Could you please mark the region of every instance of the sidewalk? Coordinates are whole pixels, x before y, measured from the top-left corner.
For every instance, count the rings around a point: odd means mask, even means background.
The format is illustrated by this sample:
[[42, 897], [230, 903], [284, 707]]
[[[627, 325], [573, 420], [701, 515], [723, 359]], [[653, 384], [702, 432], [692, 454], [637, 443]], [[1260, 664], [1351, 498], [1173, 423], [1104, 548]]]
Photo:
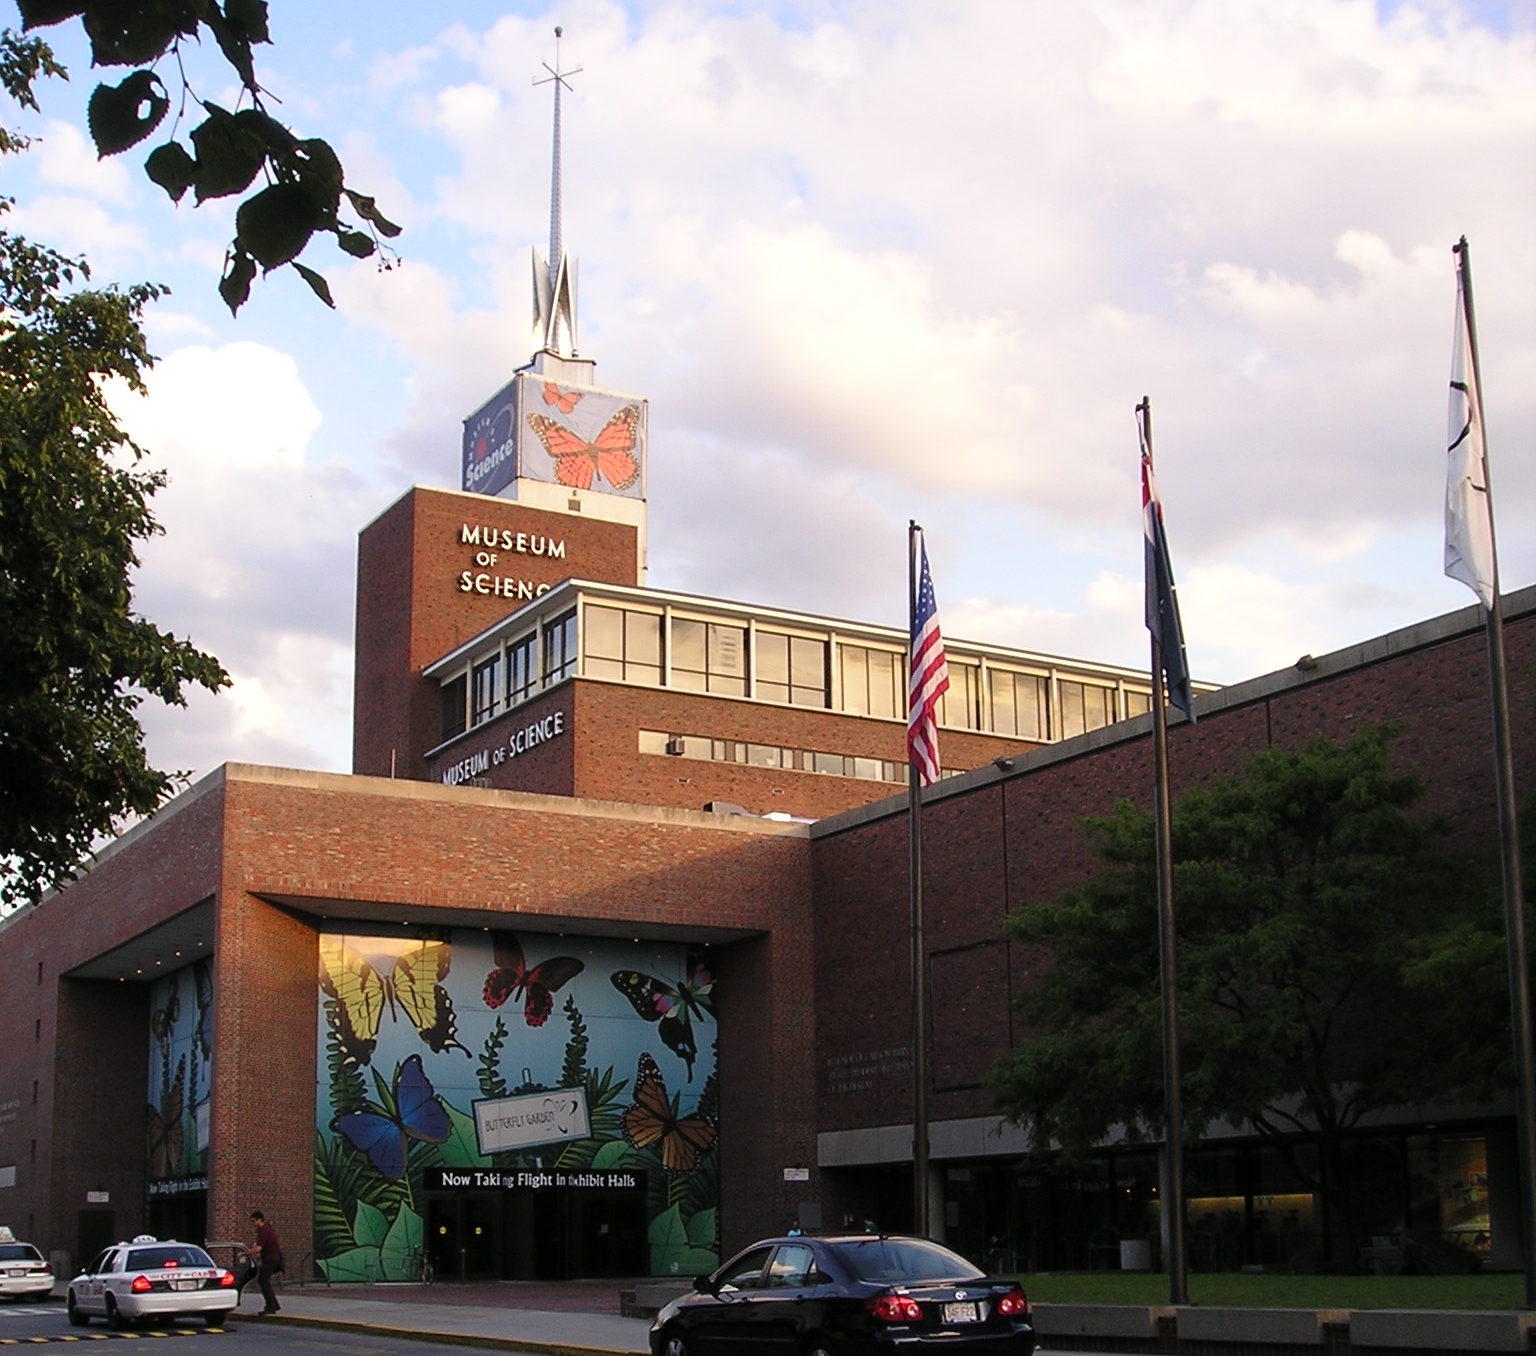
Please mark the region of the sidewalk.
[[261, 1298], [254, 1285], [247, 1287], [233, 1318], [236, 1322], [332, 1327], [397, 1337], [563, 1356], [631, 1356], [648, 1351], [649, 1320], [619, 1316], [619, 1293], [624, 1281], [584, 1284], [541, 1285], [529, 1283], [345, 1286], [308, 1285], [280, 1291], [281, 1313], [274, 1318], [259, 1317]]

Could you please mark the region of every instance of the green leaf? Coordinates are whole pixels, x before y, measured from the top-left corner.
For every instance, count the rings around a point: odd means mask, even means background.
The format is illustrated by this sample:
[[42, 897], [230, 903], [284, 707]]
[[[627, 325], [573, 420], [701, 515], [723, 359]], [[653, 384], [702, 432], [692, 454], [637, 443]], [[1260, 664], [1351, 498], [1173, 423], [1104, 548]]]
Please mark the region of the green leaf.
[[302, 251], [319, 224], [319, 212], [312, 196], [297, 184], [279, 183], [264, 189], [242, 202], [236, 213], [236, 240], [238, 247], [248, 252], [267, 272], [290, 261]]
[[250, 255], [242, 252], [232, 252], [229, 258], [226, 272], [219, 284], [219, 293], [234, 315], [248, 298], [251, 284], [256, 273], [256, 262]]
[[334, 302], [327, 281], [321, 274], [294, 260], [291, 265], [309, 286], [319, 299], [334, 310]]
[[644, 1166], [645, 1161], [643, 1157], [622, 1140], [614, 1140], [603, 1144], [592, 1158], [592, 1169], [608, 1169]]
[[393, 238], [401, 234], [401, 228], [386, 218], [378, 210], [374, 198], [346, 188], [345, 193], [354, 209], [360, 217], [372, 224], [381, 234], [388, 238]]
[[17, 0], [17, 7], [22, 17], [24, 28], [28, 30], [38, 27], [51, 26], [83, 14], [86, 6], [78, 0]]
[[87, 114], [89, 129], [101, 157], [120, 153], [146, 138], [162, 120], [169, 107], [169, 99], [159, 78], [150, 70], [140, 70], [132, 73], [116, 86], [98, 85], [90, 97]]
[[389, 1231], [389, 1224], [382, 1211], [364, 1201], [360, 1201], [357, 1206], [352, 1228], [354, 1240], [359, 1246], [377, 1248], [382, 1245]]
[[225, 0], [224, 15], [227, 22], [251, 44], [264, 44], [271, 43], [268, 28], [268, 0]]
[[197, 172], [194, 180], [197, 202], [244, 191], [254, 180], [268, 153], [267, 138], [259, 120], [245, 116], [250, 110], [233, 115], [215, 105], [205, 103], [206, 119], [189, 133], [196, 156]]
[[83, 24], [92, 44], [92, 63], [97, 66], [134, 65], [153, 62], [165, 53], [178, 36], [192, 36], [197, 33], [204, 0], [158, 0], [127, 3], [122, 0], [91, 0], [85, 7]]
[[376, 247], [372, 238], [363, 232], [343, 230], [337, 233], [338, 244], [347, 253], [357, 258], [367, 258], [373, 254]]
[[448, 1116], [452, 1128], [448, 1139], [438, 1146], [443, 1165], [449, 1167], [485, 1167], [488, 1161], [479, 1153], [473, 1119], [449, 1103], [439, 1099]]
[[412, 1279], [412, 1254], [419, 1258], [422, 1247], [424, 1233], [422, 1217], [406, 1206], [401, 1206], [381, 1246], [380, 1256], [383, 1279], [393, 1281]]
[[347, 1282], [372, 1282], [379, 1279], [381, 1267], [379, 1249], [370, 1247], [362, 1247], [352, 1249], [329, 1258], [317, 1260], [317, 1264], [329, 1281], [334, 1283]]
[[196, 173], [196, 163], [179, 142], [171, 141], [154, 149], [145, 161], [145, 171], [150, 180], [162, 187], [174, 202], [178, 202], [193, 183]]
[[686, 1231], [688, 1242], [695, 1247], [713, 1250], [716, 1241], [717, 1225], [717, 1211], [711, 1208], [696, 1212], [687, 1222]]

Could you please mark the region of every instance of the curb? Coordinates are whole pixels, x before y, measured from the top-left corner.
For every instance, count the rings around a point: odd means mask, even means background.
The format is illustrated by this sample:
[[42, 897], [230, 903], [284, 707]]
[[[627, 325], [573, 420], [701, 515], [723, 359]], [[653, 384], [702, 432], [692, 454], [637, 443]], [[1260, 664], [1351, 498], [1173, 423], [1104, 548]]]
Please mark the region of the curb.
[[[600, 1347], [471, 1334], [458, 1334], [363, 1321], [279, 1313], [259, 1318], [262, 1324], [276, 1324], [355, 1332], [373, 1336], [430, 1342], [435, 1345], [456, 1345], [498, 1350], [537, 1353], [541, 1356], [642, 1356], [632, 1349]], [[238, 1318], [241, 1324], [256, 1320], [258, 1316], [254, 1314]]]

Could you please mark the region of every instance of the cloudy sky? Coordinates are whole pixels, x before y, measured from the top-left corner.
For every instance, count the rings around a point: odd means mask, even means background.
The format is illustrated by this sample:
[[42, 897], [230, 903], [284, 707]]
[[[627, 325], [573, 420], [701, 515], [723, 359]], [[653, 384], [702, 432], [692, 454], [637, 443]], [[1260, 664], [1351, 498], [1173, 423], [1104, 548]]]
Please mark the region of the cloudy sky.
[[[1454, 294], [1451, 244], [1471, 239], [1505, 587], [1536, 581], [1536, 5], [1518, 4], [1071, 0], [718, 3], [271, 0], [274, 41], [257, 66], [294, 129], [332, 140], [357, 186], [406, 227], [393, 272], [312, 248], [339, 301], [328, 313], [289, 270], [261, 283], [236, 321], [214, 292], [231, 218], [225, 205], [173, 208], [129, 156], [99, 164], [82, 129], [92, 74], [76, 34], [52, 32], [73, 79], [46, 89], [32, 152], [0, 167], [20, 230], [93, 260], [98, 279], [170, 283], [148, 322], [158, 363], [146, 399], [123, 402], [123, 421], [171, 477], [136, 588], [142, 611], [218, 653], [236, 680], [229, 692], [147, 720], [160, 765], [203, 772], [228, 759], [349, 768], [355, 532], [413, 483], [457, 487], [460, 421], [529, 356], [529, 247], [547, 243], [551, 98], [533, 83], [564, 25], [563, 63], [584, 68], [565, 104], [565, 242], [581, 260], [580, 343], [605, 385], [649, 396], [651, 584], [900, 625], [906, 519], [923, 521], [947, 633], [1136, 666], [1145, 663], [1134, 404], [1153, 398], [1158, 468], [1194, 672], [1234, 682], [1469, 603], [1473, 595], [1441, 575], [1444, 436]], [[228, 104], [227, 72], [193, 59], [194, 93]]]

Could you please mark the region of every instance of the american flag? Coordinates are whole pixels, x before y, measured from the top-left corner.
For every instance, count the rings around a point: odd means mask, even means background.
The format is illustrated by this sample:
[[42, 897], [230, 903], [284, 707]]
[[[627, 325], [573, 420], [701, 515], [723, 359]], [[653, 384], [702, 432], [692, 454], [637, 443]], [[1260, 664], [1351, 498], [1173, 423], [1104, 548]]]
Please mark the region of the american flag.
[[949, 686], [949, 677], [925, 546], [920, 531], [915, 538], [921, 565], [911, 632], [911, 661], [909, 667], [909, 706], [907, 742], [910, 763], [918, 769], [920, 784], [926, 786], [938, 780], [940, 772], [935, 712], [939, 699]]

